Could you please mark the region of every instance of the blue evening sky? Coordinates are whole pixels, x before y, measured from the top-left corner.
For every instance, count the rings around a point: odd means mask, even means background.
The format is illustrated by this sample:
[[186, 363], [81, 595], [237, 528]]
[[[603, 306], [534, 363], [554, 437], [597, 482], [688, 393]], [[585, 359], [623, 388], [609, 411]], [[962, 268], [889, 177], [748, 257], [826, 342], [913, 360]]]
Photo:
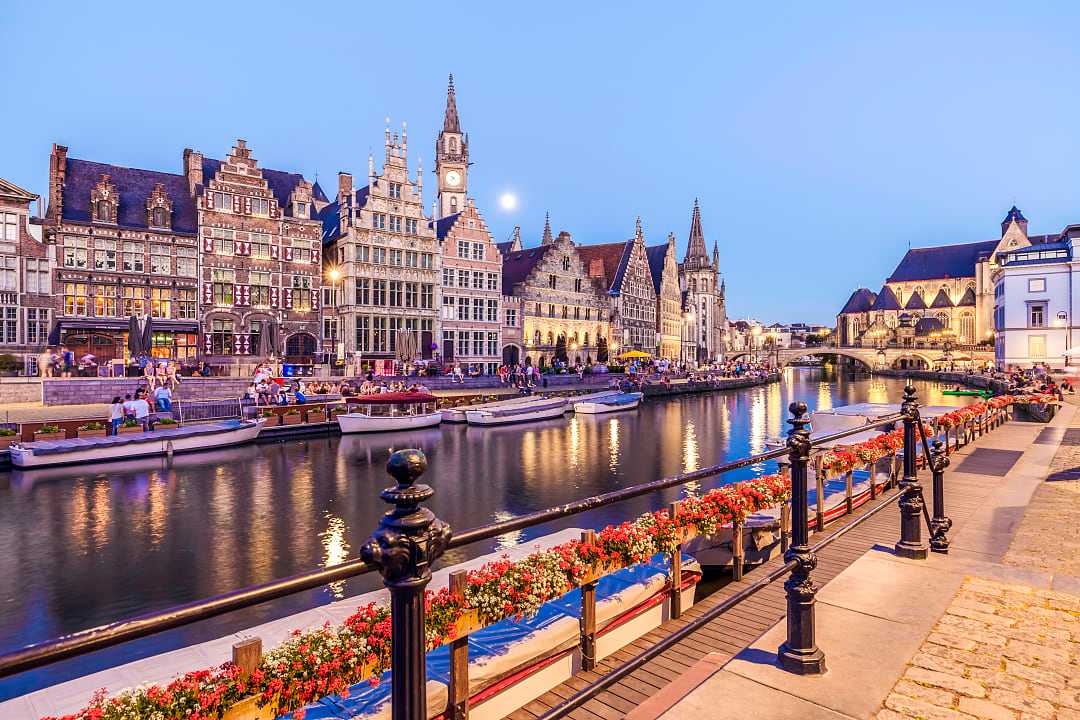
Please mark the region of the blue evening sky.
[[[284, 2], [39, 2], [6, 3], [0, 57], [9, 82], [1, 122], [4, 150], [0, 175], [45, 196], [51, 142], [67, 144], [73, 157], [178, 172], [184, 146], [221, 158], [237, 137], [245, 137], [261, 165], [314, 175], [333, 193], [339, 169], [364, 176], [369, 148], [381, 158], [384, 117], [409, 123], [410, 154], [431, 170], [434, 138], [441, 124], [447, 72], [455, 74], [462, 122], [471, 137], [470, 189], [499, 241], [520, 223], [527, 244], [538, 242], [545, 213], [582, 243], [629, 238], [640, 214], [650, 244], [674, 230], [684, 251], [693, 199], [700, 196], [708, 248], [718, 240], [732, 317], [828, 323], [856, 285], [878, 287], [909, 245], [969, 242], [998, 237], [1000, 220], [1014, 200], [1030, 220], [1032, 232], [1051, 232], [1080, 219], [1077, 204], [1080, 50], [1075, 35], [1080, 13], [1072, 3], [908, 3], [876, 8], [874, 3], [528, 3]], [[509, 190], [521, 201], [513, 213], [500, 209], [497, 198]], [[435, 183], [426, 175], [427, 204]]]

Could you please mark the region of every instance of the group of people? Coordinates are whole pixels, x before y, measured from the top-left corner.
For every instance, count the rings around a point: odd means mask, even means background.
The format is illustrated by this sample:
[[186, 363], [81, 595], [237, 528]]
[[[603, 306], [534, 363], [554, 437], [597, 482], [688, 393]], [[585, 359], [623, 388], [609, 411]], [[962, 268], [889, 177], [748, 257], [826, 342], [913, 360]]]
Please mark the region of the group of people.
[[365, 380], [354, 388], [344, 381], [340, 390], [342, 396], [359, 396], [392, 393], [427, 393], [431, 390], [422, 383], [418, 382], [409, 384], [404, 381], [393, 381], [389, 383], [373, 377]]
[[171, 412], [173, 399], [172, 389], [166, 384], [162, 384], [151, 390], [141, 386], [137, 388], [133, 394], [126, 394], [122, 400], [120, 396], [114, 396], [110, 405], [109, 418], [111, 434], [116, 435], [119, 428], [125, 421], [130, 420], [137, 422], [144, 431], [152, 428], [154, 420], [154, 412]]

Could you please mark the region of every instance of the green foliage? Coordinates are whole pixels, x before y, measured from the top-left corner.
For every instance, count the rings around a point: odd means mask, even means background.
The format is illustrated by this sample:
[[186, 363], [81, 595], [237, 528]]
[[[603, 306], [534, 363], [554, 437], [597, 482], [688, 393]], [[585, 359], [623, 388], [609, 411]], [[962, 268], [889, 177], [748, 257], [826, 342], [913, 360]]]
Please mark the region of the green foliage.
[[61, 428], [56, 425], [45, 425], [39, 429], [36, 433], [46, 434], [61, 433]]
[[96, 431], [105, 430], [106, 426], [100, 422], [90, 422], [77, 428], [80, 431]]
[[0, 428], [0, 437], [11, 437], [17, 435], [17, 431], [11, 428]]
[[12, 372], [21, 368], [21, 361], [15, 356], [11, 354], [0, 354], [0, 372]]

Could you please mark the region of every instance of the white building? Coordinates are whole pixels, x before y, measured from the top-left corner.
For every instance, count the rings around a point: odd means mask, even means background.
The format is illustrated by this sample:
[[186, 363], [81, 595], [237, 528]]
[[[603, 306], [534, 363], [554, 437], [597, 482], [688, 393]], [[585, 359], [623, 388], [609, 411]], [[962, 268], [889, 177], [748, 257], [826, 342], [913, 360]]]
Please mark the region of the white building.
[[1028, 368], [1035, 364], [1045, 363], [1054, 368], [1080, 365], [1080, 361], [1068, 357], [1069, 352], [1077, 348], [1080, 335], [1077, 320], [1080, 307], [1080, 225], [1069, 225], [1056, 240], [1006, 251], [998, 255], [998, 269], [994, 275], [995, 287], [994, 321], [996, 363], [1001, 370], [1013, 367]]

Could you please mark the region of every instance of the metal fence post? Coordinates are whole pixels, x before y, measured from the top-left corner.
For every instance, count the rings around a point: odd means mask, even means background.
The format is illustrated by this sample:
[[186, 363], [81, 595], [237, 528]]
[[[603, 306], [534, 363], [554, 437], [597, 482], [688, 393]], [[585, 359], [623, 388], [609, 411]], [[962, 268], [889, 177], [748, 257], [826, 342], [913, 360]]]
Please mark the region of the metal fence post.
[[917, 421], [918, 404], [916, 388], [909, 384], [905, 389], [901, 410], [904, 415], [903, 478], [900, 485], [901, 538], [894, 548], [898, 556], [914, 559], [925, 559], [928, 554], [928, 548], [921, 535], [921, 527], [924, 504], [921, 486], [918, 481], [916, 465], [917, 453]]
[[931, 465], [933, 480], [933, 514], [930, 526], [930, 551], [941, 553], [948, 553], [949, 541], [947, 534], [952, 525], [952, 520], [945, 515], [944, 499], [943, 475], [950, 462], [943, 444], [939, 439], [935, 439], [931, 453], [932, 458]]
[[383, 515], [379, 526], [360, 550], [361, 559], [378, 567], [391, 596], [392, 720], [413, 720], [427, 717], [426, 698], [426, 642], [424, 620], [424, 590], [431, 578], [431, 564], [442, 555], [451, 537], [451, 529], [420, 504], [435, 494], [429, 485], [415, 483], [427, 468], [427, 459], [421, 450], [408, 449], [394, 452], [387, 463], [387, 471], [398, 484], [383, 490], [379, 497], [395, 507]]
[[788, 434], [787, 444], [791, 466], [792, 505], [792, 546], [784, 555], [785, 562], [795, 562], [796, 566], [784, 584], [787, 597], [787, 638], [777, 651], [779, 664], [790, 672], [803, 675], [820, 674], [825, 671], [824, 653], [816, 646], [815, 631], [815, 602], [816, 588], [809, 576], [817, 563], [816, 555], [809, 548], [807, 468], [811, 446], [810, 442], [806, 403], [794, 402], [788, 407], [793, 416], [788, 422], [793, 426]]

